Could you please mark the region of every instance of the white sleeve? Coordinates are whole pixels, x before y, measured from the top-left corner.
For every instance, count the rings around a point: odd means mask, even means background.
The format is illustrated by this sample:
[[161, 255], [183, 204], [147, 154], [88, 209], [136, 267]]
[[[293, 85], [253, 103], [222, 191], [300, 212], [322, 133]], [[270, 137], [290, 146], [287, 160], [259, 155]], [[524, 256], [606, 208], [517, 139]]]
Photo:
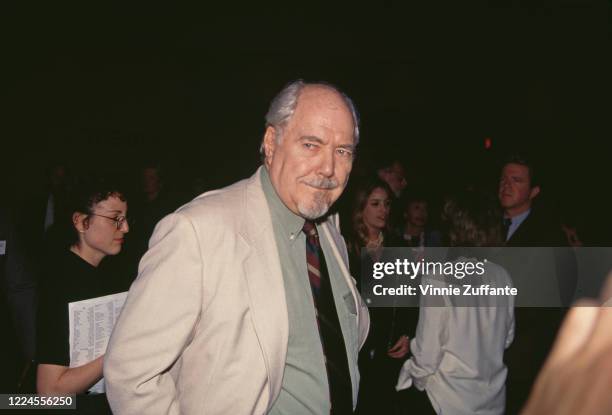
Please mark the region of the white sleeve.
[[405, 362], [401, 370], [396, 389], [399, 390], [408, 388], [414, 383], [419, 390], [423, 390], [427, 384], [428, 378], [436, 372], [443, 355], [442, 346], [447, 343], [448, 329], [448, 310], [447, 306], [441, 306], [427, 305], [427, 301], [421, 297], [421, 302], [419, 310], [419, 320], [415, 337], [411, 342], [411, 347], [412, 357]]
[[509, 316], [508, 330], [505, 342], [505, 348], [507, 349], [512, 343], [514, 339], [515, 331], [515, 324], [514, 305], [512, 302], [508, 310]]
[[167, 371], [179, 357], [189, 342], [200, 317], [202, 304], [203, 268], [198, 239], [192, 223], [179, 212], [164, 218], [156, 227], [150, 242], [148, 251], [143, 257], [139, 266], [139, 275], [130, 288], [127, 300], [112, 334], [104, 361], [104, 373], [107, 396], [114, 414], [134, 414], [153, 413], [176, 414], [180, 413], [174, 381]]

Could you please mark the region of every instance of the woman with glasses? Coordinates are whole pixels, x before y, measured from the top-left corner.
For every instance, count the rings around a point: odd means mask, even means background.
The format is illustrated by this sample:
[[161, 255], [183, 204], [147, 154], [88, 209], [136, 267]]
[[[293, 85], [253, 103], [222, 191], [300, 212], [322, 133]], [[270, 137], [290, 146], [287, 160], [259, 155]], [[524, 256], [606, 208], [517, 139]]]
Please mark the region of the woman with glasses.
[[121, 251], [125, 235], [129, 230], [126, 199], [123, 193], [115, 187], [103, 182], [96, 182], [81, 186], [73, 196], [70, 218], [66, 218], [67, 243], [64, 249], [53, 251], [48, 257], [41, 279], [40, 302], [38, 314], [37, 358], [39, 364], [37, 374], [37, 390], [39, 394], [56, 395], [77, 394], [77, 410], [81, 413], [111, 413], [104, 394], [88, 394], [88, 390], [103, 377], [103, 355], [82, 366], [70, 367], [68, 303], [114, 294], [126, 290], [111, 276], [105, 275], [99, 265], [107, 255], [117, 255]]

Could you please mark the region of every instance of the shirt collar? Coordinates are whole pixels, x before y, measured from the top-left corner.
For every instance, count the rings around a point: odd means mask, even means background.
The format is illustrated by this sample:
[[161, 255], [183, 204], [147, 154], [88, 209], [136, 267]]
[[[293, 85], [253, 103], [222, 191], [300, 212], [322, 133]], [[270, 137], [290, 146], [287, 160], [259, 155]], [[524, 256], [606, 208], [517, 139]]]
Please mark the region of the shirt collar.
[[531, 211], [531, 209], [529, 209], [524, 212], [516, 216], [509, 218], [511, 221], [512, 225], [518, 225], [522, 223], [529, 215]]
[[292, 242], [296, 240], [304, 225], [305, 219], [296, 214], [287, 208], [285, 204], [281, 200], [271, 182], [267, 168], [265, 166], [261, 171], [261, 181], [263, 190], [270, 209], [273, 225], [279, 224], [282, 235]]

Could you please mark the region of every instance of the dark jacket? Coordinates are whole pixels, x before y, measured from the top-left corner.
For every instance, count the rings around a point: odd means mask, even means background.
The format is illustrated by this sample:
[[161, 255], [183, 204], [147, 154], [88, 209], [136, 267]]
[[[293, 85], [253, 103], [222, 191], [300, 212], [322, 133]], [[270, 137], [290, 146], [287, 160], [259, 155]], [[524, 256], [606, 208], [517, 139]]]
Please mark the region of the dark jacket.
[[558, 247], [567, 246], [567, 241], [561, 227], [560, 223], [552, 219], [551, 215], [547, 215], [545, 211], [534, 207], [531, 212], [516, 230], [508, 241], [506, 241], [506, 246], [513, 247]]
[[[35, 344], [36, 284], [33, 274], [28, 266], [23, 245], [18, 237], [12, 214], [8, 209], [0, 208], [0, 323], [4, 334], [2, 344], [3, 349], [0, 353], [2, 372], [0, 383], [8, 382], [9, 387], [16, 386], [18, 377], [26, 363], [34, 358]], [[9, 392], [5, 388], [4, 392]]]

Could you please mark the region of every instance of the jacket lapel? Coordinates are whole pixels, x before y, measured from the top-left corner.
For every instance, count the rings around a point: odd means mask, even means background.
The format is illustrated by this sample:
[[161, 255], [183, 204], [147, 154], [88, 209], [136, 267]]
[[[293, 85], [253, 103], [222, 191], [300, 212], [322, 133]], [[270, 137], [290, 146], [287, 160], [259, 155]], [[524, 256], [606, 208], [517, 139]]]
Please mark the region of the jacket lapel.
[[282, 273], [268, 205], [261, 186], [260, 175], [262, 167], [247, 182], [244, 209], [246, 213], [246, 220], [241, 235], [251, 249], [245, 264], [245, 274], [254, 326], [263, 352], [265, 362], [268, 372], [268, 376], [270, 397], [268, 406], [270, 406], [280, 391], [286, 357], [288, 340], [288, 321], [287, 308]]
[[[369, 326], [369, 317], [366, 309], [362, 307], [362, 303], [354, 281], [350, 274], [347, 264], [346, 252], [344, 249], [344, 243], [340, 234], [335, 228], [333, 220], [331, 216], [327, 221], [323, 222], [320, 227], [331, 248], [333, 254], [349, 289], [351, 293], [357, 320], [357, 327], [348, 326], [344, 335], [346, 343], [350, 338], [354, 343], [357, 351], [366, 339]], [[359, 381], [359, 371], [356, 364], [356, 360], [351, 360], [351, 349], [347, 349], [347, 357], [349, 357], [349, 365], [351, 373], [353, 392], [353, 401], [356, 406]]]
[[326, 237], [329, 242], [337, 262], [345, 279], [355, 301], [357, 312], [357, 317], [359, 318], [360, 311], [359, 302], [358, 298], [359, 294], [357, 291], [354, 280], [351, 276], [347, 266], [347, 259], [341, 255], [340, 251], [338, 247], [340, 242], [333, 236], [337, 235], [339, 236], [338, 232], [331, 232], [329, 228], [330, 224], [329, 222], [322, 223], [322, 228], [324, 231]]

